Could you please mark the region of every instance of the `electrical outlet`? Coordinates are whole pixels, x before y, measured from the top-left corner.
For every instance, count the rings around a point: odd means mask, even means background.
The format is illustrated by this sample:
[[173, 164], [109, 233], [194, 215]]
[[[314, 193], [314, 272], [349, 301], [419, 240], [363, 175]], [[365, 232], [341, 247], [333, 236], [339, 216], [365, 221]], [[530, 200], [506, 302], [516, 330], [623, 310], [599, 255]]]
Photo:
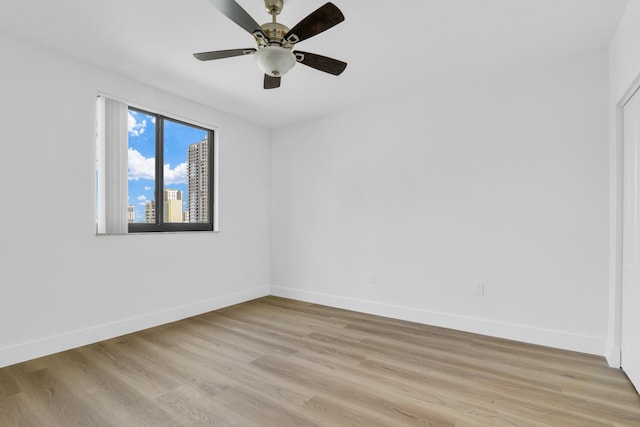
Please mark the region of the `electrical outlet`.
[[482, 282], [474, 282], [473, 287], [473, 289], [474, 295], [479, 296], [484, 296], [484, 283]]
[[375, 273], [371, 272], [373, 273], [369, 273], [369, 284], [375, 284], [376, 282], [376, 277]]

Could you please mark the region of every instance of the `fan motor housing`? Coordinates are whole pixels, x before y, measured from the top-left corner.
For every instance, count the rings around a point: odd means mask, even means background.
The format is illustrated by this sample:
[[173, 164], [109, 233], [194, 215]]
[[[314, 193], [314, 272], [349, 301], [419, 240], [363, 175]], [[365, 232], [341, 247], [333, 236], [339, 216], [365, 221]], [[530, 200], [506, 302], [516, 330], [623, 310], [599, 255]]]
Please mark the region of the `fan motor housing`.
[[289, 32], [289, 28], [282, 24], [278, 23], [264, 23], [261, 27], [269, 39], [270, 43], [275, 43], [281, 45], [285, 45], [284, 36]]

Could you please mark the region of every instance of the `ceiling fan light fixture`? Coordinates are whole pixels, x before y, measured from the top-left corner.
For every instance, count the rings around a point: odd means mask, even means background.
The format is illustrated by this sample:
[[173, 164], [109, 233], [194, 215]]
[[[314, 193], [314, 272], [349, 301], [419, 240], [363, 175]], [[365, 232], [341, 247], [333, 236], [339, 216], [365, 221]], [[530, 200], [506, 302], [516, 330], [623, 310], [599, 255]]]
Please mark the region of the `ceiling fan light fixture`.
[[327, 30], [344, 21], [344, 16], [337, 6], [329, 1], [301, 20], [291, 29], [277, 21], [276, 17], [282, 10], [284, 0], [264, 0], [267, 13], [272, 16], [271, 22], [260, 25], [234, 0], [209, 0], [223, 14], [247, 32], [253, 36], [256, 47], [245, 49], [230, 49], [206, 52], [194, 53], [195, 58], [202, 61], [214, 60], [239, 56], [254, 55], [258, 66], [263, 73], [264, 89], [274, 89], [280, 87], [281, 79], [297, 62], [320, 71], [337, 76], [345, 70], [347, 63], [328, 57], [312, 53], [293, 50], [297, 43], [308, 39]]
[[258, 50], [254, 55], [259, 68], [266, 74], [272, 77], [280, 77], [286, 74], [296, 63], [296, 57], [290, 50], [279, 46], [267, 46]]

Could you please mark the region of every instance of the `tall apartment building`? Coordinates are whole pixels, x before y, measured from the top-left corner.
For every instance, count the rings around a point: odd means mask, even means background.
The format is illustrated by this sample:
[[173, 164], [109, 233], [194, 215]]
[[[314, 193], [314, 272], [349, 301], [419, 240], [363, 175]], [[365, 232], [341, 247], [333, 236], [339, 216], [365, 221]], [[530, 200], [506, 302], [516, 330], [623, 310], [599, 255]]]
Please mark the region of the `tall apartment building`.
[[145, 222], [148, 223], [155, 223], [155, 202], [156, 201], [152, 200], [151, 201], [147, 201], [145, 205]]
[[[209, 154], [208, 139], [206, 138], [200, 142], [189, 145], [187, 169], [188, 177], [188, 210], [184, 210], [184, 196], [183, 191], [175, 189], [165, 189], [163, 193], [163, 222], [168, 223], [200, 223], [209, 221], [209, 188], [208, 184], [209, 166]], [[145, 202], [145, 223], [155, 223], [156, 217], [155, 200]]]
[[179, 223], [183, 222], [183, 191], [175, 189], [165, 189], [163, 193], [163, 210], [164, 208], [163, 216], [163, 222], [168, 223]]
[[203, 141], [189, 145], [188, 150], [188, 202], [189, 222], [194, 223], [209, 222], [209, 200], [208, 175], [209, 161], [208, 138], [205, 138]]
[[133, 205], [128, 205], [128, 210], [127, 217], [128, 223], [134, 223], [135, 221], [135, 206]]

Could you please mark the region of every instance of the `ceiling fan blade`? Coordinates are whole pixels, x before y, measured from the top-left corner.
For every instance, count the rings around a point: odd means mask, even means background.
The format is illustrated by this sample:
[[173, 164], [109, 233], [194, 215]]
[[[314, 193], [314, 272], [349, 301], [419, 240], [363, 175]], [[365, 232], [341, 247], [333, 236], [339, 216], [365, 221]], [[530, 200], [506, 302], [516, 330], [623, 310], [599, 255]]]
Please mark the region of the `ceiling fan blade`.
[[345, 62], [331, 58], [316, 54], [300, 51], [293, 51], [293, 53], [296, 57], [296, 61], [313, 68], [336, 76], [341, 74], [345, 69], [347, 65]]
[[267, 74], [265, 74], [264, 81], [264, 89], [272, 89], [279, 88], [280, 86], [281, 81], [281, 77], [273, 77]]
[[210, 0], [217, 9], [231, 20], [244, 29], [258, 38], [269, 40], [261, 27], [238, 3], [233, 0]]
[[234, 49], [214, 51], [198, 53], [193, 54], [194, 58], [204, 61], [240, 56], [252, 54], [256, 52], [256, 49], [250, 48], [245, 49]]
[[284, 37], [288, 42], [294, 44], [318, 34], [342, 22], [345, 18], [341, 11], [332, 3], [328, 2], [309, 15], [293, 27]]

